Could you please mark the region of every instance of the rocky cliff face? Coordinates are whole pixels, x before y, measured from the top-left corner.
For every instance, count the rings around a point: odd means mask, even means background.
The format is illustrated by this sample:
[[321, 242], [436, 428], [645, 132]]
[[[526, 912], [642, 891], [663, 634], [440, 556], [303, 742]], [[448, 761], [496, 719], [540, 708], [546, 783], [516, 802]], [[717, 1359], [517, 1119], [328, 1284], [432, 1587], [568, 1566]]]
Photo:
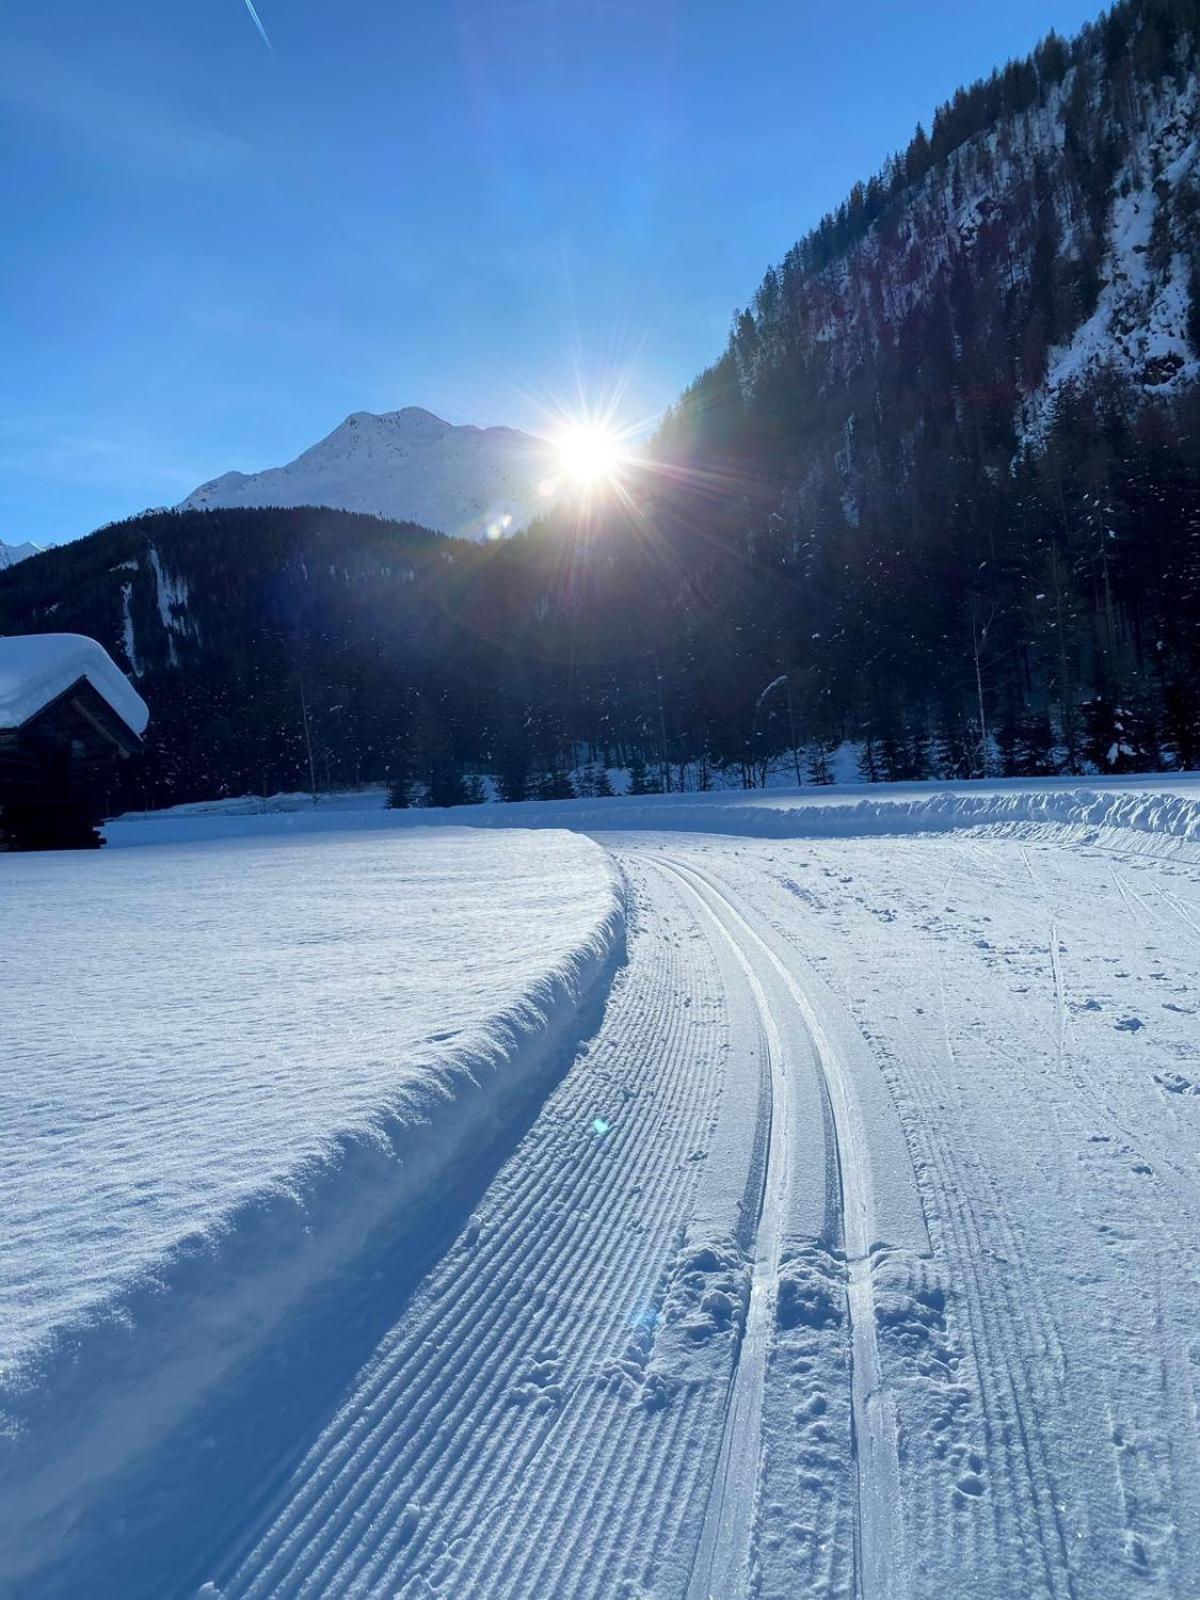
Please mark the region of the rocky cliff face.
[[802, 518], [833, 492], [851, 523], [918, 471], [921, 455], [960, 437], [989, 472], [1007, 472], [1023, 450], [1044, 448], [1060, 410], [1105, 390], [1132, 416], [1147, 403], [1172, 401], [1200, 378], [1200, 97], [1192, 0], [1122, 5], [1070, 45], [1052, 37], [1027, 61], [1014, 64], [940, 108], [929, 135], [920, 128], [911, 146], [768, 272], [749, 308], [737, 318], [726, 360], [700, 383], [680, 412], [710, 409], [722, 386], [736, 379], [739, 405], [771, 436], [772, 461], [785, 479], [785, 509]]

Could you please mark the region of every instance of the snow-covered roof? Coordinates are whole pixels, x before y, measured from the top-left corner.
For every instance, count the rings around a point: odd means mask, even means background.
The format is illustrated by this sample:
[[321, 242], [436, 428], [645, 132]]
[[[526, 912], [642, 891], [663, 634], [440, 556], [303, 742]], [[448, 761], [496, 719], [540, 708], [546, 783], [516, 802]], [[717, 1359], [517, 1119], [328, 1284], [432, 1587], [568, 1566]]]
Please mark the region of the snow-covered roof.
[[20, 727], [82, 678], [86, 679], [128, 727], [141, 736], [149, 720], [148, 707], [102, 646], [91, 638], [76, 634], [42, 634], [17, 636], [0, 636], [0, 728]]

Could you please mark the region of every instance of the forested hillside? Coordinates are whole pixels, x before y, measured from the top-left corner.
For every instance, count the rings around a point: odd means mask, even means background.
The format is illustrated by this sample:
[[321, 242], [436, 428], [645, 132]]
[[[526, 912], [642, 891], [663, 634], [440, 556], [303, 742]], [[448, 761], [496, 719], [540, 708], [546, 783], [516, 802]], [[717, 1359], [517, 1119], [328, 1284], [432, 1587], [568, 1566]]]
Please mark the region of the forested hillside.
[[774, 657], [803, 678], [804, 725], [833, 735], [851, 726], [876, 739], [887, 772], [980, 769], [980, 723], [999, 744], [988, 755], [1012, 771], [1136, 764], [1200, 762], [1200, 417], [1196, 397], [1200, 335], [1200, 162], [1196, 0], [1147, 0], [1118, 7], [1069, 46], [1056, 38], [939, 109], [931, 128], [768, 273], [748, 310], [737, 317], [727, 353], [685, 396], [665, 431], [672, 459], [696, 484], [692, 516], [725, 539], [744, 536], [756, 562], [773, 563], [792, 580]]
[[1200, 0], [1127, 0], [1072, 42], [1055, 39], [944, 105], [914, 142], [769, 271], [720, 359], [679, 401], [626, 492], [584, 517], [563, 511], [506, 543], [484, 549], [409, 526], [315, 508], [168, 513], [133, 520], [0, 573], [0, 630], [75, 629], [97, 635], [136, 675], [156, 719], [144, 787], [154, 800], [407, 776], [443, 800], [462, 798], [464, 773], [496, 771], [507, 795], [562, 790], [566, 768], [588, 761], [649, 765], [653, 782], [761, 781], [768, 760], [790, 756], [804, 779], [826, 780], [828, 750], [845, 738], [861, 744], [864, 777], [890, 778], [1200, 766]]
[[[0, 631], [78, 631], [94, 636], [127, 668], [152, 708], [147, 761], [124, 799], [129, 804], [406, 779], [438, 804], [467, 798], [469, 774], [493, 771], [508, 797], [565, 792], [567, 767], [592, 758], [628, 764], [661, 756], [663, 630], [678, 598], [678, 571], [662, 567], [664, 545], [648, 549], [624, 527], [571, 534], [547, 526], [499, 545], [482, 546], [405, 524], [324, 508], [152, 512], [39, 556], [2, 575]], [[685, 758], [677, 737], [667, 746], [673, 763]]]

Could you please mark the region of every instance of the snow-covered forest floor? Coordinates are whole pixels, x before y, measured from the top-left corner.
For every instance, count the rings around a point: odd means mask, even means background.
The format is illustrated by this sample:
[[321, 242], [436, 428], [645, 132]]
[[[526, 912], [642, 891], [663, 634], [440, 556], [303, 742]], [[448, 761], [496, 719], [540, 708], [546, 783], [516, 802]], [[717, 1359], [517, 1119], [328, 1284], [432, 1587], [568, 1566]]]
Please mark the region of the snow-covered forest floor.
[[269, 815], [187, 814], [116, 823], [104, 854], [0, 858], [5, 1061], [0, 1250], [0, 1592], [35, 1599], [401, 1595], [406, 1600], [729, 1600], [798, 1597], [1116, 1600], [1200, 1596], [1200, 780], [707, 794], [395, 814], [363, 801]]

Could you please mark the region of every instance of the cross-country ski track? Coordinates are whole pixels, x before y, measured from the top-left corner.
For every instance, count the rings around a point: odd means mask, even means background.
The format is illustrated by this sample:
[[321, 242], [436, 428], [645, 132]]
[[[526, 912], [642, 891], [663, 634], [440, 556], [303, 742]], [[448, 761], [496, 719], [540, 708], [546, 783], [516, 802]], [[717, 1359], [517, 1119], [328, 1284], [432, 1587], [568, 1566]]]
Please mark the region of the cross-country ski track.
[[[85, 1594], [143, 1600], [393, 1597], [398, 1600], [971, 1600], [1196, 1600], [1200, 1595], [1200, 848], [1038, 821], [927, 834], [776, 838], [678, 830], [592, 831], [620, 872], [627, 900], [624, 957], [545, 1093], [474, 1168], [459, 1170], [420, 1225], [390, 1224], [274, 1332], [268, 1346], [89, 1502], [54, 1558], [14, 1593], [40, 1600]], [[281, 1401], [306, 1387], [339, 1339], [352, 1349], [318, 1410]]]

